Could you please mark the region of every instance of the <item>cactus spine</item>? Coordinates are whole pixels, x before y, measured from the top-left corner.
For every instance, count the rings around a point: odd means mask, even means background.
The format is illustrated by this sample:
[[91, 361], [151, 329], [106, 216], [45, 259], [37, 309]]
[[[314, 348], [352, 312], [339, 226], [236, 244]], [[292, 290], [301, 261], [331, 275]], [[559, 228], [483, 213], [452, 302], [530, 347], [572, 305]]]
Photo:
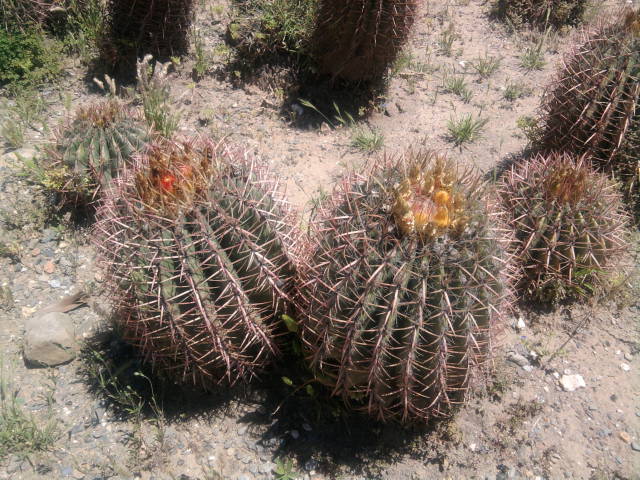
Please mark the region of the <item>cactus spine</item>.
[[489, 213], [484, 187], [476, 175], [431, 152], [409, 152], [399, 160], [374, 169], [369, 175], [352, 174], [341, 184], [312, 225], [313, 241], [304, 257], [299, 290], [302, 307], [302, 337], [307, 359], [318, 378], [340, 396], [382, 421], [393, 419], [409, 423], [449, 414], [454, 406], [464, 401], [473, 379], [477, 378], [491, 350], [492, 331], [498, 322], [508, 291], [504, 274], [508, 270], [494, 217]]
[[118, 300], [119, 317], [127, 340], [140, 348], [145, 358], [159, 371], [177, 381], [206, 387], [223, 382], [229, 384], [252, 378], [278, 355], [279, 316], [288, 302], [293, 270], [291, 256], [295, 235], [290, 208], [280, 197], [276, 185], [256, 162], [243, 153], [205, 140], [184, 143], [162, 140], [150, 146], [140, 158], [140, 166], [108, 197], [99, 213], [103, 219], [96, 225], [95, 236], [106, 272]]

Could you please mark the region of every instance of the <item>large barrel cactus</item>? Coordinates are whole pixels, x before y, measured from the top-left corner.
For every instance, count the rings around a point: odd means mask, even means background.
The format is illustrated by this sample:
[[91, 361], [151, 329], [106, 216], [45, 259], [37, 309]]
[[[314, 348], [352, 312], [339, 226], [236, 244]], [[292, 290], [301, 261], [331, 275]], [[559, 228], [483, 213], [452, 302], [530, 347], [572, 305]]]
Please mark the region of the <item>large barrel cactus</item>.
[[319, 379], [347, 401], [383, 421], [394, 419], [407, 423], [450, 414], [453, 406], [464, 401], [474, 378], [478, 378], [492, 345], [492, 333], [507, 305], [509, 261], [504, 252], [498, 212], [491, 213], [484, 186], [476, 175], [432, 152], [409, 152], [397, 161], [387, 162], [366, 175], [352, 174], [337, 189], [312, 225], [311, 243], [305, 255], [298, 288], [301, 307], [301, 334], [307, 360]]
[[137, 111], [127, 107], [118, 99], [109, 99], [81, 107], [77, 110], [72, 121], [65, 123], [58, 131], [54, 142], [46, 148], [44, 161], [46, 186], [60, 194], [62, 202], [82, 206], [92, 201], [103, 187], [108, 186], [112, 178], [117, 177], [121, 168], [130, 161], [132, 155], [143, 147], [149, 139], [149, 133]]
[[186, 54], [189, 48], [188, 33], [192, 21], [194, 0], [107, 0], [107, 35], [102, 46], [104, 60], [116, 69], [117, 73], [130, 76], [134, 74], [136, 61], [148, 54], [161, 61], [167, 61], [172, 57]]
[[565, 64], [555, 83], [544, 98], [542, 108], [543, 134], [540, 145], [547, 151], [561, 151], [578, 154], [588, 154], [596, 167], [604, 171], [615, 172], [626, 179], [627, 186], [632, 190], [637, 181], [640, 153], [640, 15], [638, 11], [627, 11], [618, 21], [600, 27], [591, 35], [585, 38], [584, 43], [565, 59]]
[[279, 352], [280, 317], [288, 301], [294, 272], [291, 256], [296, 238], [291, 211], [278, 192], [277, 186], [247, 153], [203, 140], [177, 143], [161, 140], [149, 146], [141, 156], [138, 170], [125, 176], [120, 186], [107, 197], [99, 213], [101, 220], [95, 227], [95, 238], [101, 253], [101, 259], [116, 298], [117, 316], [126, 340], [139, 347], [144, 357], [158, 372], [173, 380], [207, 388], [219, 383], [232, 384], [239, 380], [248, 380], [262, 370]]
[[395, 59], [408, 38], [418, 6], [419, 0], [320, 0], [317, 18], [317, 24], [312, 37], [312, 48], [318, 61], [321, 72], [350, 81], [374, 81], [380, 79]]
[[621, 255], [625, 252], [627, 219], [616, 184], [602, 174], [595, 171], [583, 157], [578, 159], [566, 154], [552, 154], [548, 156], [538, 156], [512, 169], [501, 181], [501, 193], [505, 208], [511, 215], [511, 223], [516, 235], [516, 256], [523, 273], [520, 286], [523, 293], [530, 298], [545, 302], [552, 302], [568, 297], [581, 297], [596, 293], [611, 274], [618, 271]]

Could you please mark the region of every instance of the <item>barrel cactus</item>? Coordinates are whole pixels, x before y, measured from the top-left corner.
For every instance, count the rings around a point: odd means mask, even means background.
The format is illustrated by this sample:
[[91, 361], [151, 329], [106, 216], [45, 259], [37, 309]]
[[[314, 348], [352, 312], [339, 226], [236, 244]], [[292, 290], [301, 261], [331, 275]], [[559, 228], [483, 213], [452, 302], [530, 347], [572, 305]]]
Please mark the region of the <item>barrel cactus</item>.
[[72, 121], [65, 123], [58, 131], [54, 142], [45, 149], [45, 185], [62, 196], [62, 202], [80, 206], [85, 205], [95, 199], [100, 190], [109, 184], [112, 178], [117, 176], [122, 166], [130, 161], [131, 156], [145, 145], [149, 138], [149, 133], [136, 110], [127, 107], [119, 100], [114, 98], [80, 107], [77, 111]]
[[615, 173], [624, 180], [629, 193], [636, 190], [640, 163], [640, 12], [629, 10], [617, 22], [599, 27], [592, 35], [585, 38], [584, 43], [565, 59], [565, 64], [556, 81], [543, 100], [542, 117], [543, 134], [540, 144], [545, 151], [561, 151], [579, 154], [588, 154], [596, 167], [601, 170]]
[[496, 0], [493, 5], [493, 13], [513, 27], [518, 28], [524, 26], [529, 26], [544, 30], [549, 26], [557, 29], [567, 26], [575, 26], [581, 23], [589, 0]]
[[95, 241], [101, 253], [101, 261], [116, 302], [117, 318], [126, 340], [139, 348], [144, 358], [161, 374], [174, 381], [207, 388], [220, 383], [231, 384], [254, 377], [280, 353], [278, 337], [282, 332], [280, 319], [288, 301], [294, 270], [292, 260], [296, 239], [291, 210], [266, 172], [244, 152], [203, 140], [178, 142], [159, 140], [150, 145], [139, 158], [137, 169], [124, 175], [121, 182], [104, 200], [94, 232]]
[[102, 44], [103, 58], [110, 65], [122, 76], [134, 76], [136, 60], [150, 53], [159, 61], [167, 61], [174, 57], [186, 54], [189, 48], [188, 33], [192, 21], [194, 4], [194, 0], [107, 0], [107, 35]]
[[511, 224], [516, 233], [516, 257], [522, 271], [520, 287], [525, 296], [535, 300], [550, 303], [568, 297], [583, 297], [595, 293], [603, 286], [610, 274], [618, 271], [620, 258], [626, 249], [625, 235], [627, 220], [616, 185], [604, 175], [595, 171], [583, 156], [577, 159], [567, 154], [552, 154], [548, 156], [540, 155], [512, 169], [502, 180], [500, 189], [505, 209], [511, 213]]
[[321, 72], [350, 81], [372, 81], [379, 80], [394, 61], [408, 38], [419, 4], [418, 0], [321, 0], [319, 4], [316, 27], [311, 41]]
[[493, 210], [479, 176], [432, 152], [410, 151], [396, 161], [388, 161], [366, 174], [351, 174], [336, 190], [312, 224], [311, 242], [303, 256], [298, 292], [301, 314], [301, 336], [306, 358], [318, 379], [349, 403], [382, 421], [419, 422], [450, 414], [454, 406], [464, 401], [473, 380], [481, 377], [492, 346], [492, 334], [508, 304], [510, 262], [504, 251], [498, 212]]

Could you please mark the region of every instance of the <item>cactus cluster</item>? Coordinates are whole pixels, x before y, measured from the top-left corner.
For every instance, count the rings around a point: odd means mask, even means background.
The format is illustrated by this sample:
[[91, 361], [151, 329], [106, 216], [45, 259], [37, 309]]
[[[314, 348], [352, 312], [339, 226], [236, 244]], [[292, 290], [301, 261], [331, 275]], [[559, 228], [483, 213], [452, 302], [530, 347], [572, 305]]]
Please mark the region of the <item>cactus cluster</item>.
[[614, 23], [601, 26], [592, 34], [586, 38], [583, 44], [568, 56], [557, 80], [543, 100], [542, 109], [543, 134], [539, 144], [546, 151], [558, 151], [589, 155], [596, 168], [608, 172], [613, 172], [626, 179], [631, 191], [637, 183], [640, 153], [640, 12], [630, 10]]
[[407, 40], [418, 8], [419, 0], [321, 0], [319, 4], [316, 27], [311, 40], [313, 53], [317, 59], [321, 72], [348, 81], [372, 81], [380, 79], [386, 72], [387, 68], [393, 63]]
[[149, 138], [149, 134], [137, 112], [127, 107], [119, 100], [112, 98], [78, 108], [72, 121], [65, 124], [58, 130], [55, 140], [46, 150], [45, 183], [49, 188], [63, 194], [62, 202], [80, 206], [91, 202], [102, 188], [108, 185], [112, 178], [117, 177], [122, 166], [130, 161], [131, 156], [145, 145]]
[[517, 28], [527, 25], [533, 27], [544, 30], [550, 26], [557, 29], [567, 26], [576, 26], [581, 22], [588, 4], [588, 0], [495, 0], [493, 7], [493, 13], [511, 26]]
[[522, 271], [520, 286], [523, 293], [529, 298], [547, 303], [570, 297], [578, 297], [590, 295], [601, 288], [611, 273], [617, 271], [621, 257], [626, 249], [625, 231], [628, 220], [623, 208], [616, 184], [602, 174], [595, 171], [584, 157], [576, 159], [566, 154], [555, 154], [547, 156], [539, 155], [512, 169], [502, 180], [500, 189], [506, 210], [511, 213], [511, 226], [516, 233], [515, 254]]
[[133, 75], [137, 60], [147, 54], [153, 55], [157, 60], [166, 61], [173, 57], [185, 54], [189, 49], [188, 32], [192, 21], [194, 0], [107, 0], [107, 35], [102, 44], [103, 58], [121, 75]]
[[477, 175], [432, 152], [416, 151], [377, 167], [368, 175], [351, 174], [336, 190], [312, 226], [312, 243], [305, 255], [298, 286], [301, 309], [302, 338], [307, 360], [319, 379], [346, 400], [382, 420], [423, 421], [450, 413], [453, 407], [463, 401], [491, 349], [492, 332], [506, 306], [509, 264], [500, 239], [499, 215], [490, 212], [483, 185]]
[[289, 207], [278, 194], [277, 186], [247, 154], [207, 140], [178, 142], [160, 139], [149, 146], [139, 158], [137, 168], [124, 175], [121, 183], [103, 202], [94, 234], [101, 253], [101, 260], [114, 291], [118, 316], [126, 340], [139, 347], [146, 360], [159, 372], [176, 381], [204, 387], [250, 379], [278, 355], [279, 317], [289, 296], [293, 274], [292, 253], [296, 236]]

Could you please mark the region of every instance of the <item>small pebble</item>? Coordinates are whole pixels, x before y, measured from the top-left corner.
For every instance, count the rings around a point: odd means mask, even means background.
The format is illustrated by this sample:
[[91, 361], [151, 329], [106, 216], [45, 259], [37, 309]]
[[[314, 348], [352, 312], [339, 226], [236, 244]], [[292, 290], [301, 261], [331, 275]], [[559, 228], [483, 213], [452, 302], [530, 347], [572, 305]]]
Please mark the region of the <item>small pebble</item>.
[[624, 431], [619, 431], [618, 434], [619, 438], [626, 443], [631, 443], [631, 438], [630, 434]]
[[632, 450], [640, 452], [640, 443], [638, 442], [632, 442], [631, 445]]
[[621, 362], [620, 367], [623, 371], [627, 372], [631, 370], [631, 368], [628, 364], [624, 363], [622, 363]]

